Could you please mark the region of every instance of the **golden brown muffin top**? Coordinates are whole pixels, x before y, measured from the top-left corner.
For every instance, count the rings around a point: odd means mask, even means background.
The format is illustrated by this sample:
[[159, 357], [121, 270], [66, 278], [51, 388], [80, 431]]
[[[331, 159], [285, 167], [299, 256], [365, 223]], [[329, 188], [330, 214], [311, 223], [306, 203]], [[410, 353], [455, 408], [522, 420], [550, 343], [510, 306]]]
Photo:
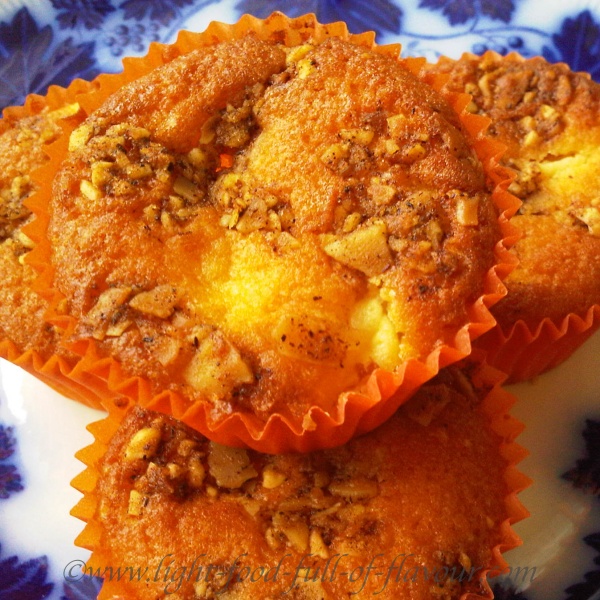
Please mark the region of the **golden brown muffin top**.
[[457, 61], [444, 60], [428, 69], [450, 74], [447, 88], [472, 94], [471, 111], [491, 118], [490, 134], [508, 146], [503, 162], [516, 171], [516, 179], [510, 190], [523, 200], [523, 206], [512, 222], [525, 235], [514, 249], [522, 264], [508, 277], [509, 295], [492, 310], [506, 328], [520, 318], [534, 328], [544, 316], [559, 320], [571, 312], [583, 313], [600, 299], [600, 222], [599, 189], [600, 159], [597, 150], [600, 139], [600, 86], [584, 73], [574, 73], [564, 64], [551, 64], [540, 58], [525, 60], [506, 58], [490, 53], [480, 57], [466, 55]]
[[69, 311], [79, 320], [73, 339], [95, 338], [102, 354], [116, 356], [128, 374], [147, 375], [158, 389], [178, 389], [191, 398], [211, 401], [216, 418], [240, 408], [264, 417], [276, 412], [302, 417], [312, 404], [331, 411], [340, 393], [359, 386], [376, 366], [392, 369], [408, 357], [424, 357], [440, 343], [452, 343], [455, 333], [469, 321], [469, 305], [482, 294], [484, 276], [494, 263], [493, 248], [500, 237], [483, 170], [454, 112], [442, 98], [392, 58], [337, 39], [290, 49], [249, 36], [190, 52], [115, 92], [71, 137], [71, 150], [55, 180], [50, 231], [57, 286], [67, 298]]
[[301, 454], [269, 455], [217, 445], [170, 417], [136, 408], [124, 419], [98, 464], [99, 480], [95, 493], [97, 508], [89, 526], [102, 532], [88, 568], [115, 569], [120, 565], [147, 568], [153, 580], [139, 585], [107, 579], [103, 592], [142, 598], [150, 592], [157, 598], [276, 598], [289, 589], [286, 597], [334, 599], [348, 596], [402, 599], [459, 598], [465, 591], [478, 592], [480, 572], [492, 563], [491, 549], [500, 542], [500, 525], [507, 517], [504, 499], [508, 493], [504, 477], [506, 463], [500, 453], [501, 438], [491, 430], [489, 420], [479, 408], [487, 389], [475, 389], [469, 379], [471, 373], [450, 368], [428, 383], [382, 427], [337, 449]]
[[22, 227], [32, 218], [31, 212], [23, 203], [36, 189], [30, 174], [48, 160], [43, 147], [57, 139], [61, 132], [59, 120], [77, 112], [77, 106], [66, 106], [53, 110], [42, 108], [39, 113], [21, 117], [7, 116], [0, 122], [0, 278], [2, 282], [0, 289], [0, 338], [9, 338], [23, 351], [33, 348], [48, 356], [54, 351], [56, 338], [52, 328], [43, 320], [47, 304], [31, 289], [37, 273], [24, 261], [25, 256], [33, 246], [32, 240], [22, 231]]

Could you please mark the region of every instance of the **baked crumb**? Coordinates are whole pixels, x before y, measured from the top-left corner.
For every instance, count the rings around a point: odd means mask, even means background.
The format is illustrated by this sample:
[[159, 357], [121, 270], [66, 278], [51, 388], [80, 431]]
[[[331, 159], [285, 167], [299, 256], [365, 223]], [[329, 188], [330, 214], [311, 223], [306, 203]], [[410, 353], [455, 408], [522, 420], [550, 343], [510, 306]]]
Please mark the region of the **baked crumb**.
[[471, 111], [491, 118], [489, 133], [508, 147], [502, 161], [517, 174], [510, 191], [523, 200], [523, 206], [512, 222], [524, 235], [514, 248], [521, 264], [505, 279], [510, 293], [492, 309], [505, 331], [517, 320], [523, 320], [533, 328], [545, 317], [558, 320], [573, 312], [581, 314], [598, 301], [600, 276], [598, 256], [600, 251], [600, 210], [597, 185], [600, 162], [597, 150], [600, 139], [600, 86], [585, 73], [574, 73], [564, 64], [551, 64], [540, 58], [526, 60], [501, 57], [490, 52], [481, 57], [467, 55], [457, 61], [445, 60], [427, 69], [450, 74], [447, 88], [472, 94]]
[[424, 357], [440, 343], [453, 343], [454, 333], [469, 321], [469, 304], [483, 293], [483, 278], [494, 263], [494, 246], [500, 235], [484, 172], [456, 115], [444, 99], [390, 57], [334, 38], [290, 48], [248, 37], [189, 52], [118, 90], [70, 135], [70, 151], [54, 182], [50, 234], [57, 283], [78, 323], [73, 339], [94, 338], [102, 354], [115, 357], [129, 373], [148, 377], [156, 388], [182, 391], [188, 400], [209, 402], [215, 421], [235, 410], [250, 411], [263, 420], [276, 411], [300, 419], [313, 404], [332, 412], [341, 393], [359, 387], [377, 366], [391, 370], [408, 358]]
[[[137, 407], [124, 419], [99, 464], [98, 509], [92, 521], [102, 532], [97, 559], [114, 565], [139, 561], [161, 575], [147, 584], [158, 599], [173, 591], [183, 599], [209, 596], [232, 598], [278, 597], [287, 590], [295, 598], [339, 598], [349, 593], [365, 599], [377, 592], [381, 598], [454, 599], [478, 589], [480, 572], [492, 563], [492, 547], [500, 541], [500, 524], [506, 519], [504, 470], [507, 464], [500, 454], [500, 440], [477, 407], [488, 388], [473, 388], [471, 374], [452, 368], [442, 372], [383, 426], [338, 448], [304, 454], [269, 455], [215, 444], [171, 417]], [[149, 594], [145, 583], [105, 581], [108, 590], [135, 598]], [[413, 420], [417, 404], [441, 402], [426, 423]], [[195, 558], [197, 570], [192, 576], [170, 581], [169, 573], [191, 567]], [[172, 570], [168, 573], [158, 562], [166, 555]], [[439, 573], [437, 578], [425, 577], [425, 570]], [[368, 564], [372, 565], [371, 576], [364, 576]]]

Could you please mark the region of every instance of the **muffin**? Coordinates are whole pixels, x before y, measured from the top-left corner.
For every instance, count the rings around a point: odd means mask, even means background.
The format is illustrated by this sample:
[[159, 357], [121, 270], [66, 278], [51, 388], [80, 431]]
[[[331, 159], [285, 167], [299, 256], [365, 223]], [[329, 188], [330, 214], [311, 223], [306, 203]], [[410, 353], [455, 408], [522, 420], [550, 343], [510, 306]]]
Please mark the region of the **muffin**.
[[524, 202], [511, 223], [523, 234], [513, 250], [521, 261], [506, 279], [509, 294], [492, 309], [500, 328], [479, 341], [491, 351], [490, 359], [501, 368], [511, 372], [514, 380], [530, 377], [562, 361], [597, 328], [597, 316], [600, 291], [600, 209], [598, 202], [600, 160], [597, 150], [600, 139], [600, 86], [585, 73], [574, 73], [564, 64], [551, 64], [540, 58], [525, 60], [515, 55], [503, 57], [490, 52], [481, 57], [466, 55], [456, 61], [445, 59], [427, 69], [448, 75], [447, 89], [467, 92], [473, 96], [468, 110], [492, 119], [488, 134], [507, 146], [502, 162], [517, 173], [510, 190]]
[[[25, 259], [36, 243], [27, 235], [27, 228], [34, 217], [25, 201], [39, 187], [32, 174], [49, 160], [44, 150], [62, 134], [61, 123], [66, 119], [77, 124], [82, 113], [78, 104], [67, 99], [66, 90], [54, 86], [47, 97], [30, 96], [24, 106], [7, 108], [0, 123], [0, 275], [2, 282], [0, 289], [0, 356], [15, 362], [54, 387], [62, 393], [91, 405], [100, 406], [93, 392], [82, 387], [67, 376], [77, 362], [75, 355], [58, 345], [60, 335], [54, 326], [47, 323], [44, 317], [49, 304], [34, 291], [37, 273]], [[89, 90], [89, 84], [79, 81], [72, 86], [72, 93]]]
[[[49, 207], [48, 235], [57, 320], [70, 319], [64, 346], [85, 355], [91, 369], [117, 384], [137, 381], [145, 397], [149, 396], [221, 442], [276, 447], [282, 443], [306, 450], [319, 435], [317, 445], [343, 443], [362, 425], [361, 415], [394, 394], [406, 379], [404, 394], [394, 395], [397, 404], [443, 365], [469, 353], [470, 339], [494, 325], [485, 307], [502, 294], [494, 266], [501, 261], [503, 231], [499, 224], [491, 149], [481, 138], [481, 122], [457, 115], [465, 101], [454, 93], [444, 97], [412, 72], [419, 68], [358, 36], [335, 35], [308, 16], [291, 21], [277, 14], [265, 22], [250, 19], [238, 25], [181, 37], [181, 44], [156, 50], [81, 102], [90, 116], [72, 132], [54, 178]], [[394, 412], [391, 404], [371, 419], [370, 428]], [[342, 426], [341, 437], [330, 436], [330, 429]], [[278, 436], [266, 432], [270, 426], [283, 428]]]
[[[513, 440], [520, 427], [506, 412], [513, 398], [495, 386], [489, 367], [471, 364], [461, 369], [450, 367], [426, 384], [381, 427], [338, 448], [302, 454], [269, 455], [215, 444], [171, 417], [139, 407], [116, 413], [90, 427], [97, 441], [78, 455], [89, 468], [72, 483], [86, 495], [72, 513], [88, 523], [76, 543], [93, 551], [84, 571], [106, 576], [99, 598], [271, 598], [339, 598], [349, 596], [420, 600], [438, 598], [492, 598], [485, 576], [506, 566], [499, 554], [519, 543], [509, 525], [526, 515], [515, 494], [526, 482], [513, 465], [523, 453]], [[140, 578], [109, 577], [120, 564], [142, 569]]]

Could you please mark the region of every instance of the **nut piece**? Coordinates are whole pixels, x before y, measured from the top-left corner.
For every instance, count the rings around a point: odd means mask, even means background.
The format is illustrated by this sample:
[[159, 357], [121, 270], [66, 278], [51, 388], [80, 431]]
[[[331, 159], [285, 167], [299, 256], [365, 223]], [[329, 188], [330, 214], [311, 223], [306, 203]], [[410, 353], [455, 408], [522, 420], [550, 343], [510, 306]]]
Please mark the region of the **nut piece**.
[[262, 484], [264, 488], [269, 489], [273, 489], [277, 487], [283, 483], [286, 479], [285, 475], [277, 471], [271, 466], [267, 466], [263, 471], [263, 479]]
[[373, 177], [371, 180], [367, 191], [370, 197], [379, 205], [389, 205], [394, 198], [397, 190], [393, 186], [383, 183], [379, 177]]
[[289, 65], [295, 63], [304, 58], [314, 47], [312, 44], [306, 44], [301, 45], [293, 47], [288, 50], [286, 58], [286, 65]]
[[387, 241], [387, 230], [384, 222], [380, 221], [364, 227], [360, 227], [345, 236], [324, 236], [323, 240], [325, 244], [323, 248], [327, 254], [342, 264], [357, 269], [370, 277], [381, 274], [392, 262], [392, 257]]
[[457, 199], [457, 219], [460, 224], [466, 226], [477, 226], [479, 222], [478, 215], [479, 197], [470, 197], [462, 195]]
[[353, 212], [345, 217], [342, 227], [343, 233], [349, 233], [355, 230], [358, 226], [362, 220], [362, 214], [358, 212]]
[[35, 243], [20, 229], [16, 231], [14, 236], [16, 241], [18, 241], [24, 248], [31, 249], [35, 247]]
[[257, 472], [250, 462], [248, 454], [244, 449], [225, 446], [212, 442], [209, 446], [208, 464], [210, 473], [215, 479], [218, 486], [233, 489], [241, 487], [248, 480], [258, 476]]
[[68, 150], [71, 152], [84, 146], [85, 146], [92, 136], [93, 132], [93, 126], [84, 123], [72, 132], [69, 139], [69, 145]]
[[208, 396], [214, 396], [220, 398], [228, 394], [236, 387], [243, 384], [249, 384], [254, 382], [254, 376], [251, 368], [246, 364], [237, 350], [220, 332], [213, 332], [200, 343], [198, 350], [186, 368], [184, 374], [186, 381], [196, 390]]
[[425, 147], [421, 143], [417, 143], [408, 147], [404, 152], [403, 157], [405, 161], [410, 163], [415, 162], [426, 155], [427, 151]]
[[104, 185], [111, 179], [111, 175], [110, 170], [114, 167], [114, 163], [109, 161], [95, 161], [91, 166], [91, 181], [94, 186], [98, 188], [103, 185]]
[[91, 182], [87, 180], [82, 180], [80, 183], [80, 190], [83, 196], [92, 201], [99, 200], [102, 196], [102, 191], [98, 188]]
[[94, 326], [93, 336], [96, 339], [104, 339], [106, 333], [105, 328], [109, 327], [109, 320], [126, 301], [131, 292], [131, 287], [115, 287], [105, 290], [98, 298], [96, 303], [86, 316], [86, 321]]
[[108, 326], [105, 333], [107, 337], [120, 337], [129, 327], [133, 322], [129, 319], [122, 319], [113, 324]]
[[286, 536], [292, 548], [299, 552], [303, 552], [307, 550], [309, 546], [309, 538], [310, 532], [308, 526], [305, 522], [294, 517], [290, 517], [281, 513], [276, 513], [273, 517], [273, 524], [275, 528]]
[[130, 180], [138, 180], [150, 177], [153, 173], [152, 167], [146, 163], [133, 163], [126, 166], [125, 172]]
[[160, 318], [165, 319], [171, 316], [178, 300], [177, 290], [170, 285], [165, 285], [160, 285], [149, 291], [141, 292], [134, 297], [129, 303], [132, 308], [148, 315]]
[[53, 110], [48, 113], [48, 116], [54, 120], [57, 120], [67, 118], [76, 115], [79, 111], [81, 107], [80, 107], [79, 103], [75, 102]]
[[374, 135], [374, 131], [369, 129], [360, 129], [348, 129], [340, 130], [339, 134], [342, 139], [356, 144], [365, 146], [369, 144], [373, 139]]
[[347, 481], [331, 483], [328, 487], [329, 491], [334, 495], [341, 496], [348, 500], [362, 500], [372, 498], [379, 494], [379, 490], [377, 482], [368, 479], [360, 478]]
[[199, 456], [196, 455], [191, 457], [188, 463], [188, 468], [187, 481], [191, 487], [197, 489], [201, 487], [204, 481], [205, 477], [205, 469], [203, 465]]
[[326, 148], [319, 158], [325, 164], [331, 168], [335, 168], [341, 160], [348, 157], [349, 153], [349, 148], [347, 143], [334, 143]]
[[322, 537], [317, 530], [312, 530], [310, 533], [310, 553], [315, 556], [325, 559], [329, 558], [329, 552], [327, 547], [324, 542]]
[[305, 79], [315, 72], [316, 70], [314, 61], [308, 58], [303, 58], [296, 63], [297, 75], [299, 79]]
[[144, 506], [145, 498], [141, 493], [136, 490], [131, 490], [130, 492], [128, 506], [128, 514], [132, 516], [140, 516], [142, 512]]
[[136, 432], [125, 449], [125, 460], [130, 461], [139, 459], [148, 460], [154, 456], [161, 440], [161, 433], [159, 429], [152, 427], [146, 427]]
[[201, 195], [197, 185], [188, 179], [182, 176], [178, 176], [173, 185], [174, 192], [183, 198], [193, 203], [194, 203], [201, 199]]

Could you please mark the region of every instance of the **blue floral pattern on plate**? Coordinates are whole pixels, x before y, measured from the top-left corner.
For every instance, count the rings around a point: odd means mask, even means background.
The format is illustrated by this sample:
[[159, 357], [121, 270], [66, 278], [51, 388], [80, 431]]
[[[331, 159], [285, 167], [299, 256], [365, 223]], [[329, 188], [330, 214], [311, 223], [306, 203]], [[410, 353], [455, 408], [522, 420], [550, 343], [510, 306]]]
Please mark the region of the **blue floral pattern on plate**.
[[51, 24], [39, 26], [25, 7], [18, 11], [10, 22], [0, 23], [0, 102], [1, 106], [23, 103], [26, 96], [30, 93], [45, 93], [50, 84], [67, 85], [74, 77], [91, 78], [99, 73], [93, 59], [94, 42], [75, 43], [72, 36], [65, 38], [59, 44], [54, 43], [55, 34]]
[[3, 559], [0, 553], [0, 600], [41, 600], [48, 597], [54, 588], [53, 584], [47, 582], [48, 562], [47, 558], [43, 557], [20, 562], [17, 556], [13, 556]]
[[[0, 106], [21, 103], [28, 92], [44, 93], [52, 82], [63, 86], [76, 77], [91, 78], [102, 71], [117, 71], [120, 65], [112, 59], [123, 55], [144, 53], [150, 41], [171, 41], [175, 33], [186, 21], [219, 3], [214, 0], [47, 0], [49, 18], [47, 22], [37, 22], [26, 6], [15, 12], [10, 20], [0, 21]], [[526, 56], [540, 54], [552, 61], [566, 61], [573, 69], [588, 71], [596, 78], [600, 78], [600, 23], [589, 9], [564, 16], [554, 32], [513, 21], [518, 9], [527, 2], [522, 0], [420, 0], [416, 10], [409, 1], [376, 0], [366, 3], [362, 0], [302, 0], [291, 4], [283, 0], [238, 0], [233, 11], [227, 10], [225, 15], [235, 18], [246, 12], [263, 18], [276, 9], [294, 16], [313, 11], [323, 23], [343, 19], [352, 31], [375, 30], [380, 36], [393, 37], [403, 42], [409, 54], [445, 54], [443, 43], [460, 38], [465, 42], [463, 49], [481, 53], [489, 48], [504, 54], [514, 49]], [[447, 25], [438, 33], [429, 33], [427, 25], [433, 15], [442, 16]], [[408, 13], [423, 16], [421, 30], [414, 30], [405, 24]]]
[[12, 427], [6, 427], [0, 423], [0, 499], [7, 499], [11, 493], [19, 491], [23, 489], [21, 478], [16, 466], [12, 464], [7, 464], [7, 460], [14, 454], [15, 450], [16, 441]]
[[496, 0], [495, 2], [476, 0], [421, 0], [418, 6], [434, 10], [441, 10], [448, 19], [450, 25], [461, 25], [479, 17], [490, 17], [491, 19], [500, 20], [506, 23], [510, 22], [515, 7], [512, 0]]
[[[181, 28], [203, 30], [211, 19], [233, 22], [244, 12], [263, 18], [277, 9], [294, 16], [313, 11], [321, 22], [344, 20], [352, 33], [372, 29], [381, 43], [402, 42], [404, 55], [422, 55], [433, 59], [442, 54], [456, 57], [465, 51], [481, 53], [489, 49], [505, 54], [514, 50], [525, 56], [540, 55], [553, 62], [564, 61], [575, 70], [587, 71], [600, 82], [600, 6], [578, 4], [578, 9], [554, 0], [535, 5], [536, 0], [340, 0], [302, 0], [292, 3], [279, 0], [83, 0], [7, 0], [8, 4], [0, 5], [0, 107], [22, 103], [29, 93], [45, 93], [50, 84], [66, 85], [76, 77], [91, 79], [99, 73], [119, 71], [121, 56], [144, 54], [152, 41], [171, 42]], [[34, 600], [46, 598], [65, 600], [95, 600], [101, 587], [100, 579], [87, 576], [71, 581], [49, 576], [49, 558], [10, 554], [7, 558], [0, 545], [0, 600]], [[583, 493], [598, 495], [600, 487], [600, 423], [589, 420], [584, 433], [588, 451], [564, 477]], [[16, 429], [0, 424], [0, 502], [12, 500], [27, 486], [14, 459], [17, 446]], [[593, 568], [564, 590], [564, 600], [590, 600], [600, 598], [600, 534], [592, 533], [584, 538], [585, 544], [598, 553]], [[527, 600], [529, 592], [496, 582], [494, 589], [499, 600]]]

